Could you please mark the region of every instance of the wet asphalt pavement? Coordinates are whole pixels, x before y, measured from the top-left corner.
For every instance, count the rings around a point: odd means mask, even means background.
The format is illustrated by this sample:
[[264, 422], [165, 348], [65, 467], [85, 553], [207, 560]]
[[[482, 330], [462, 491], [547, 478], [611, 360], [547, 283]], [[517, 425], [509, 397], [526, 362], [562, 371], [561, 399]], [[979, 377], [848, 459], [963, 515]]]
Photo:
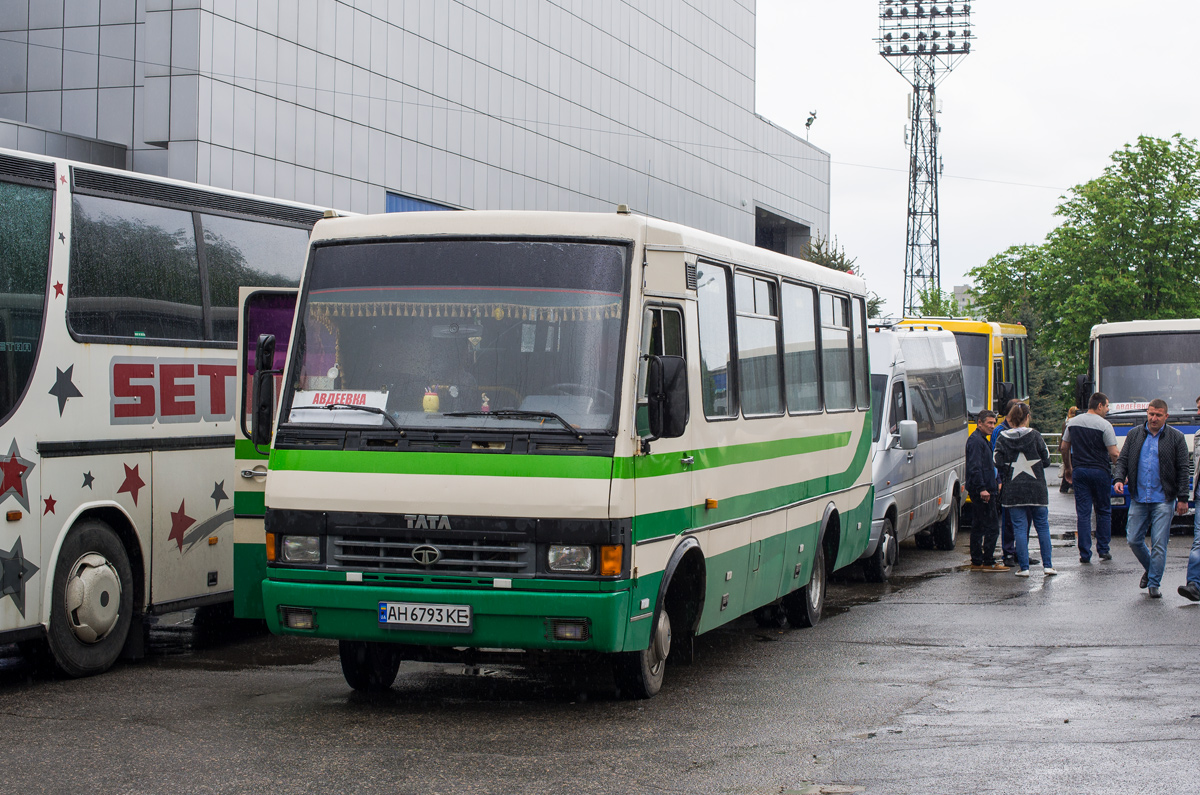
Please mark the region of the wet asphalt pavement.
[[392, 691], [374, 699], [355, 694], [343, 681], [334, 643], [245, 634], [236, 639], [196, 630], [184, 616], [169, 616], [153, 630], [150, 657], [87, 680], [60, 680], [35, 672], [14, 647], [0, 647], [0, 765], [6, 792], [537, 793], [1137, 793], [1195, 793], [1200, 782], [1200, 607], [1178, 596], [1191, 536], [1172, 535], [1161, 601], [1136, 588], [1142, 571], [1122, 538], [1115, 539], [1112, 562], [1081, 565], [1068, 533], [1074, 530], [1073, 498], [1051, 490], [1055, 576], [970, 573], [965, 530], [953, 552], [923, 551], [903, 544], [896, 578], [884, 586], [845, 576], [831, 584], [823, 620], [812, 630], [761, 630], [748, 617], [698, 639], [695, 665], [670, 668], [662, 694], [649, 701], [619, 701], [605, 667], [585, 664], [544, 671], [405, 663]]

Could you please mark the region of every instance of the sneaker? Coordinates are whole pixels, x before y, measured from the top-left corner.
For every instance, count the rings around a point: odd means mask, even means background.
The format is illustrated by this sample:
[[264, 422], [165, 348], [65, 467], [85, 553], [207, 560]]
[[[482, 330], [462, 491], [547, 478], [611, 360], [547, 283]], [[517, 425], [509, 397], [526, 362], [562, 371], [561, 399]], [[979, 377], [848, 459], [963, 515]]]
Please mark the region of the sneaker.
[[1022, 577], [1030, 577], [1029, 569], [1022, 569], [1015, 572], [1015, 576]]
[[1157, 599], [1161, 598], [1161, 593], [1159, 588], [1155, 587], [1149, 587], [1148, 590], [1148, 595], [1152, 598]]
[[1090, 564], [1091, 560], [1090, 558], [1080, 557], [1078, 561], [1082, 564]]
[[1148, 571], [1143, 573], [1140, 580], [1139, 587], [1141, 589], [1146, 589], [1148, 585]]
[[1050, 567], [1046, 567], [1044, 570], [1044, 576], [1053, 576], [1059, 574], [1054, 568]]
[[983, 571], [992, 572], [1002, 572], [1010, 570], [1010, 567], [999, 563], [993, 563], [992, 565], [983, 567]]
[[1177, 590], [1180, 595], [1194, 602], [1200, 601], [1200, 588], [1195, 583], [1189, 582], [1183, 586], [1179, 586]]
[[1113, 556], [1109, 553], [1102, 552], [1097, 554], [1099, 558], [1104, 561], [1111, 561]]
[[1006, 555], [1003, 558], [1003, 564], [1011, 567], [1016, 565], [1016, 561], [1014, 556]]

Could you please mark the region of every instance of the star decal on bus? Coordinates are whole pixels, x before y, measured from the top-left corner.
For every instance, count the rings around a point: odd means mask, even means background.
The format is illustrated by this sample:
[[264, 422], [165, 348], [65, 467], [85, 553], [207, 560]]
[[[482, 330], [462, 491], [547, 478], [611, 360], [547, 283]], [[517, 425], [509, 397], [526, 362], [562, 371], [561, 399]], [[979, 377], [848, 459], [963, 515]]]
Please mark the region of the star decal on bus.
[[130, 493], [135, 506], [137, 505], [139, 490], [146, 485], [140, 477], [138, 470], [140, 465], [134, 465], [132, 468], [123, 464], [125, 471], [125, 477], [120, 487], [118, 488], [117, 493]]
[[25, 586], [27, 582], [40, 569], [35, 564], [23, 557], [22, 544], [20, 536], [18, 536], [12, 549], [7, 552], [0, 549], [0, 600], [5, 596], [11, 596], [15, 605], [23, 618], [25, 615]]
[[214, 484], [214, 490], [210, 497], [215, 501], [215, 510], [219, 510], [219, 505], [221, 501], [230, 499], [223, 488], [224, 484], [224, 480]]
[[64, 286], [61, 281], [57, 282], [53, 285], [55, 292], [55, 297], [64, 297]]
[[2, 477], [0, 481], [0, 502], [4, 502], [11, 494], [26, 510], [30, 510], [27, 481], [30, 474], [35, 465], [32, 461], [22, 458], [17, 444], [14, 437], [6, 457], [0, 459], [0, 473]]
[[183, 551], [184, 533], [196, 521], [185, 514], [185, 500], [181, 500], [180, 506], [177, 512], [171, 512], [171, 530], [168, 536], [168, 540], [172, 540], [176, 542], [181, 553]]
[[93, 490], [93, 484], [95, 479], [90, 471], [82, 474], [84, 479], [81, 488], [85, 487]]
[[54, 396], [58, 399], [58, 407], [61, 418], [64, 411], [67, 400], [73, 397], [82, 397], [83, 395], [72, 382], [73, 364], [64, 371], [56, 367], [57, 377], [54, 385], [47, 393]]
[[43, 513], [43, 516], [55, 513], [55, 507], [57, 502], [52, 495], [48, 495], [48, 497], [43, 499], [45, 506]]

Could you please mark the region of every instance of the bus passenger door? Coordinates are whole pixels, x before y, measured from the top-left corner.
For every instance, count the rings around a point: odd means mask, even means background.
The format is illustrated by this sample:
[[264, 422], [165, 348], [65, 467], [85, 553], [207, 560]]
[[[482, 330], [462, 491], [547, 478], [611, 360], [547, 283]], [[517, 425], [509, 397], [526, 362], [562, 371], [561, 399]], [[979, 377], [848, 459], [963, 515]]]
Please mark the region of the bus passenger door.
[[[265, 507], [264, 497], [267, 472], [267, 450], [256, 451], [250, 437], [252, 414], [250, 407], [257, 341], [261, 334], [274, 334], [276, 342], [273, 369], [281, 370], [286, 362], [295, 309], [297, 289], [261, 289], [241, 287], [239, 298], [239, 318], [237, 390], [239, 404], [235, 412], [235, 468], [230, 479], [234, 486], [234, 613], [238, 618], [263, 619], [262, 583], [266, 576], [266, 555], [264, 521]], [[277, 375], [276, 397], [282, 393]]]

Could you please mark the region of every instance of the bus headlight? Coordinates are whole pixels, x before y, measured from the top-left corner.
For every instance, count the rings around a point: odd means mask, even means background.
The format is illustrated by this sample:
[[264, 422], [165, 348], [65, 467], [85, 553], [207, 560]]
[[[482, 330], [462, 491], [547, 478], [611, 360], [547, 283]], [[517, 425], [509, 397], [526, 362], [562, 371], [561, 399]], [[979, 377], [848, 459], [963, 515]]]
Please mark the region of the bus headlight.
[[283, 561], [291, 563], [314, 564], [321, 562], [320, 536], [283, 535], [281, 545], [281, 556]]
[[593, 552], [591, 546], [577, 545], [550, 545], [548, 553], [548, 566], [550, 570], [555, 572], [588, 573], [592, 571], [593, 565]]

